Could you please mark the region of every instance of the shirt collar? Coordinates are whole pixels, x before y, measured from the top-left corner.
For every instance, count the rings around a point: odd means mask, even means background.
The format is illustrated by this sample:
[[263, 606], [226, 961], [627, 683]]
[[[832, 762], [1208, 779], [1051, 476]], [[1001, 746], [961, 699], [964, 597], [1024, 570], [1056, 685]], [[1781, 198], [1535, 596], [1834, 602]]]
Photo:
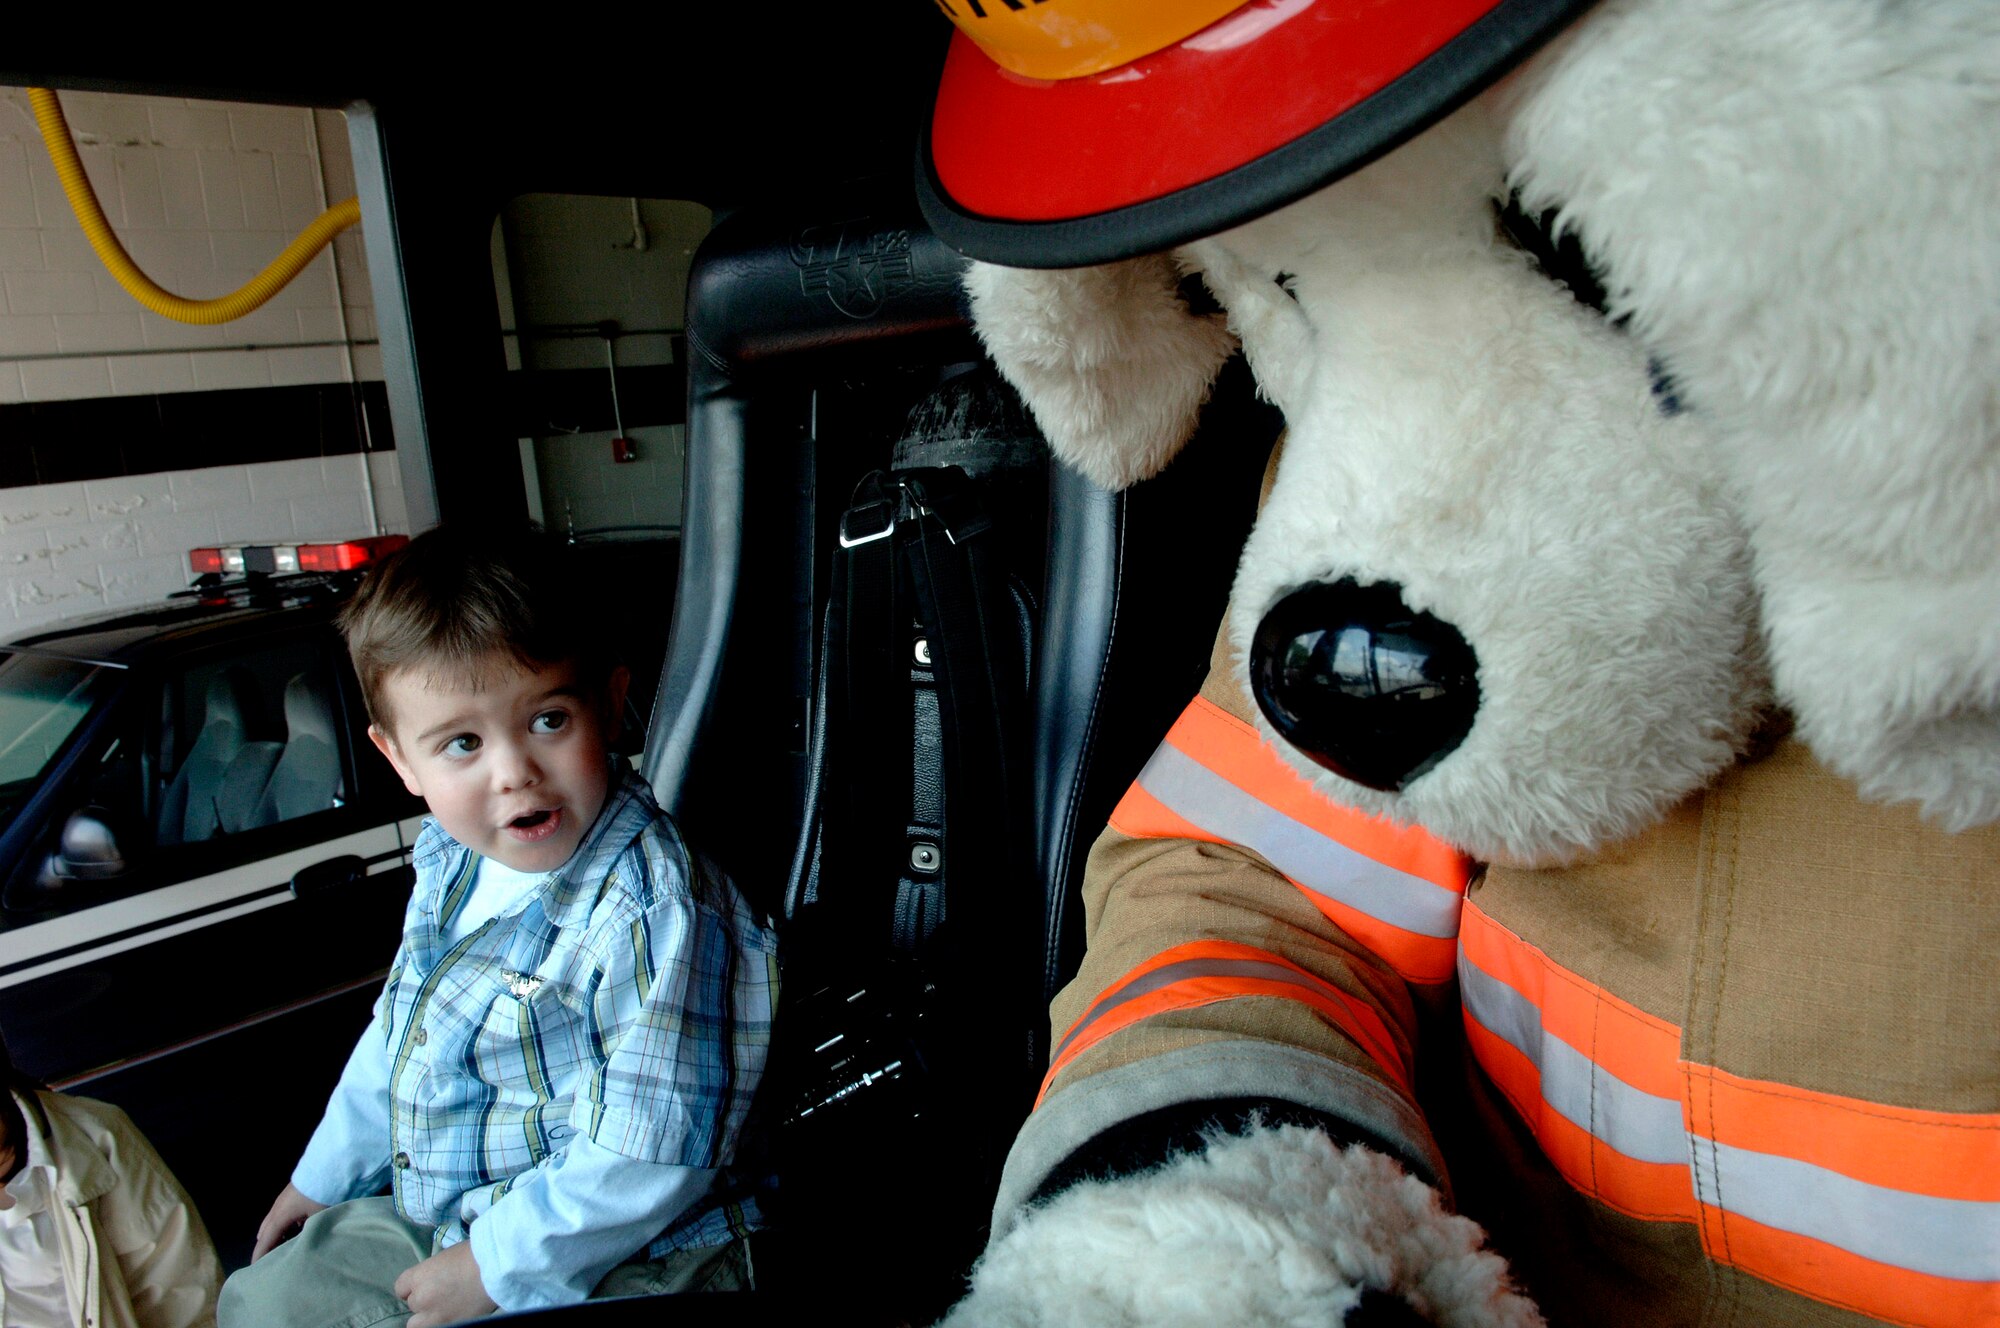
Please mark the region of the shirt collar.
[[45, 1164], [54, 1168], [57, 1190], [66, 1205], [89, 1204], [110, 1190], [117, 1178], [113, 1166], [101, 1148], [60, 1110], [45, 1110], [43, 1101], [28, 1099], [40, 1096], [26, 1091], [15, 1093], [27, 1123], [27, 1168]]
[[[573, 926], [592, 910], [609, 866], [661, 813], [648, 785], [621, 761], [604, 805], [569, 860], [538, 883], [530, 897], [539, 899], [550, 922], [558, 926]], [[465, 870], [474, 854], [447, 834], [432, 816], [423, 823], [412, 859], [421, 879], [449, 883]]]

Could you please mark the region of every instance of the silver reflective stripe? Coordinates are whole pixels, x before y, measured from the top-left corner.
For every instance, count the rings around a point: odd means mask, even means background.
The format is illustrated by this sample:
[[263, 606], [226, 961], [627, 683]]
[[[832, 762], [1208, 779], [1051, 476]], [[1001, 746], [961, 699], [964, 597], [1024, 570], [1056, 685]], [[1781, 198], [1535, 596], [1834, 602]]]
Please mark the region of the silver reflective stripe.
[[1972, 1281], [2000, 1281], [2000, 1203], [1960, 1200], [1917, 1194], [1870, 1184], [1809, 1163], [1705, 1141], [1701, 1150], [1714, 1164], [1714, 1197], [1725, 1210], [1765, 1225], [1822, 1241], [1865, 1258], [1930, 1275]]
[[[1105, 1015], [1129, 1002], [1189, 978], [1216, 977], [1250, 978], [1284, 983], [1317, 995], [1330, 997], [1343, 1004], [1353, 1000], [1337, 988], [1281, 964], [1252, 960], [1230, 960], [1203, 958], [1173, 963], [1144, 974], [1103, 997], [1092, 1007], [1056, 1049], [1051, 1058], [1053, 1062]], [[1373, 1054], [1375, 1048], [1363, 1048]]]
[[0, 967], [8, 967], [51, 953], [59, 956], [46, 963], [13, 969], [0, 978], [1, 989], [265, 908], [293, 901], [290, 892], [270, 894], [287, 883], [299, 870], [332, 857], [351, 854], [368, 858], [400, 848], [396, 826], [385, 824], [200, 877], [168, 885], [45, 921], [0, 932]]
[[1461, 952], [1459, 971], [1463, 1003], [1482, 1026], [1512, 1045], [1540, 1069], [1542, 1098], [1559, 1114], [1621, 1154], [1642, 1162], [1688, 1165], [1690, 1144], [1679, 1100], [1651, 1094], [1626, 1083], [1560, 1039], [1546, 1033], [1533, 1003], [1509, 986], [1474, 966]]
[[1266, 805], [1168, 743], [1161, 744], [1138, 777], [1137, 785], [1183, 819], [1216, 837], [1258, 852], [1298, 885], [1384, 922], [1422, 936], [1447, 939], [1457, 936], [1462, 897], [1456, 892], [1378, 862]]
[[1543, 1029], [1535, 1004], [1473, 964], [1460, 952], [1459, 975], [1464, 1005], [1482, 1026], [1517, 1049], [1540, 1069], [1542, 1094], [1549, 1107], [1618, 1152], [1640, 1161], [1691, 1166], [1700, 1201], [1764, 1226], [1818, 1240], [1863, 1258], [1924, 1274], [1970, 1281], [2000, 1281], [2000, 1203], [1941, 1198], [1866, 1183], [1808, 1162], [1719, 1143], [1686, 1131], [1680, 1103], [1635, 1089]]

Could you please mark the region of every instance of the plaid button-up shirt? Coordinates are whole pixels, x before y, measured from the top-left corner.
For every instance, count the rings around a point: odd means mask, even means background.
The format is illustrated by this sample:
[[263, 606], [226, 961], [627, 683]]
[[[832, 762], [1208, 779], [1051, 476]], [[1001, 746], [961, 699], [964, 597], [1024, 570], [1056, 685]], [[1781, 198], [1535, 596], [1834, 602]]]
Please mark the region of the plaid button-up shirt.
[[[457, 1242], [468, 1223], [576, 1133], [625, 1158], [712, 1169], [730, 1162], [766, 1057], [776, 992], [775, 940], [723, 875], [690, 851], [642, 782], [627, 772], [574, 856], [517, 905], [446, 947], [442, 936], [471, 889], [479, 858], [428, 820], [415, 847], [417, 884], [377, 1018], [388, 1039], [391, 1176], [397, 1209], [412, 1222], [436, 1228], [440, 1246]], [[695, 1205], [650, 1244], [649, 1253], [721, 1243], [744, 1229], [746, 1214], [722, 1195]]]

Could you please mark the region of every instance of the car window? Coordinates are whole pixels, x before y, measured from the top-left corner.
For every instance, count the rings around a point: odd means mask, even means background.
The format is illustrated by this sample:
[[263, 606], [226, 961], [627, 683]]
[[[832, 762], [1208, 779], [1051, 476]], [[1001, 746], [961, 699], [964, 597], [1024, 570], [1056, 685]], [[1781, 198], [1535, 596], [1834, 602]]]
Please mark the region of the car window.
[[282, 639], [170, 669], [161, 687], [153, 821], [159, 846], [201, 843], [262, 828], [344, 805], [353, 778], [343, 733], [342, 706], [327, 642], [314, 635]]
[[92, 664], [16, 652], [0, 654], [0, 829], [4, 829], [26, 797], [34, 791], [52, 761], [90, 711], [92, 685], [103, 669]]

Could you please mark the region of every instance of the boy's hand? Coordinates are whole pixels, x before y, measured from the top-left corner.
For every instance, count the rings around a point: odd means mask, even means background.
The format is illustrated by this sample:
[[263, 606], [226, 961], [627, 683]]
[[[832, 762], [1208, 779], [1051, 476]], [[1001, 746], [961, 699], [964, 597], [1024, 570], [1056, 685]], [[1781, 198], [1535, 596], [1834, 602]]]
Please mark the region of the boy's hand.
[[251, 1259], [253, 1264], [277, 1246], [294, 1235], [308, 1218], [328, 1207], [307, 1197], [289, 1182], [260, 1224]]
[[406, 1328], [436, 1328], [497, 1312], [498, 1305], [486, 1295], [470, 1242], [465, 1240], [404, 1271], [393, 1286], [394, 1293], [408, 1304], [413, 1312]]

